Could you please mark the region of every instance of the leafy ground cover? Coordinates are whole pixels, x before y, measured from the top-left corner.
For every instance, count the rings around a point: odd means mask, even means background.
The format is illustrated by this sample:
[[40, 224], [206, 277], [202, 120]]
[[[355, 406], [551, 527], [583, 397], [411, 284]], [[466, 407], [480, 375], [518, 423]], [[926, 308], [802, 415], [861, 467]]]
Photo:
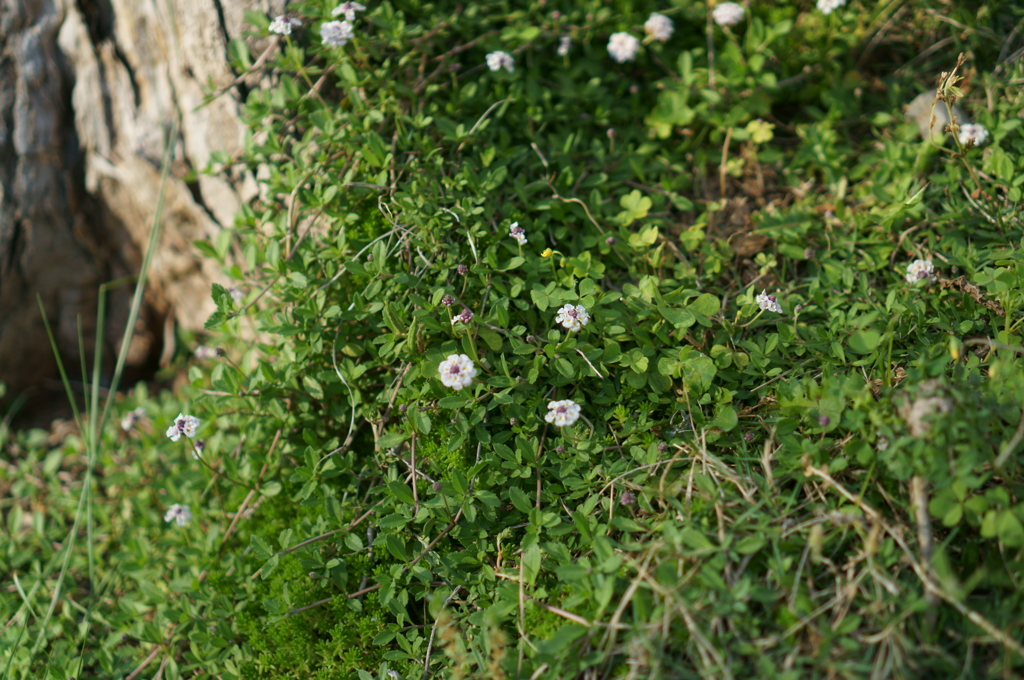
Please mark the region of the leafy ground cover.
[[[238, 69], [262, 69], [275, 86], [250, 92], [245, 109], [253, 133], [244, 158], [220, 158], [212, 173], [238, 163], [262, 174], [263, 193], [216, 242], [196, 244], [237, 280], [234, 289], [216, 287], [206, 349], [182, 361], [192, 384], [180, 394], [149, 395], [142, 385], [116, 402], [112, 425], [95, 436], [5, 432], [2, 563], [11, 581], [1, 598], [4, 678], [134, 677], [192, 678], [1015, 677], [1024, 667], [1021, 588], [1024, 555], [1021, 240], [1020, 8], [1011, 3], [753, 3], [741, 13], [724, 3], [549, 2], [526, 4], [298, 3], [288, 18], [250, 17], [254, 32], [279, 36], [263, 56], [233, 46]], [[901, 109], [930, 87], [922, 129], [955, 106], [988, 133], [961, 124], [920, 139], [921, 108], [905, 117]]]

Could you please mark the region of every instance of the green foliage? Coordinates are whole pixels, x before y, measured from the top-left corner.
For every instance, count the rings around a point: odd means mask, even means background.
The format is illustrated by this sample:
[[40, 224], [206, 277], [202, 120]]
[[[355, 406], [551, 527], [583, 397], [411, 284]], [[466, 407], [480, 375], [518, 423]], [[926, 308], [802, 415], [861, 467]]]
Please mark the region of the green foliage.
[[[553, 2], [535, 6], [381, 3], [358, 15], [353, 41], [341, 48], [321, 46], [317, 29], [334, 7], [308, 1], [295, 6], [305, 22], [267, 62], [273, 87], [251, 91], [244, 107], [251, 133], [243, 159], [219, 158], [214, 172], [236, 163], [267, 178], [227, 238], [197, 247], [222, 261], [247, 303], [217, 285], [208, 330], [227, 356], [190, 368], [192, 409], [202, 418], [203, 459], [193, 462], [191, 440], [173, 445], [160, 436], [183, 406], [149, 400], [154, 429], [110, 439], [93, 520], [110, 538], [95, 557], [103, 591], [75, 590], [53, 631], [35, 631], [61, 663], [78, 651], [87, 670], [120, 678], [151, 655], [171, 678], [448, 677], [631, 677], [1002, 676], [1020, 672], [1024, 506], [1021, 464], [1023, 226], [1015, 167], [1024, 161], [1010, 65], [989, 76], [1021, 13], [1011, 3], [978, 5], [940, 22], [925, 4], [851, 4], [827, 16], [800, 2], [753, 5], [743, 23], [724, 29], [709, 23], [704, 4]], [[993, 133], [984, 149], [922, 142], [898, 112], [939, 71], [974, 72], [972, 88], [946, 76], [943, 89]], [[53, 503], [27, 533], [21, 502], [10, 505], [3, 559], [27, 592], [3, 603], [7, 617], [41, 598], [66, 510]], [[67, 457], [31, 433], [20, 436], [16, 466], [2, 476], [18, 499], [54, 495]], [[609, 34], [638, 29], [652, 10], [672, 16], [676, 32], [669, 42], [645, 41], [635, 61], [616, 64], [605, 51]], [[438, 367], [464, 353], [478, 372], [463, 390], [444, 386]], [[581, 406], [581, 419], [561, 429], [545, 419], [549, 402], [567, 399]], [[159, 522], [167, 504], [187, 500], [197, 517], [181, 529]], [[927, 48], [939, 32], [974, 61], [961, 65]], [[591, 320], [574, 332], [555, 321], [562, 306], [584, 307]], [[498, 48], [515, 55], [515, 72], [486, 70], [484, 55]], [[907, 266], [917, 258], [933, 261], [936, 276], [908, 283]], [[45, 672], [18, 651], [6, 659], [22, 677]], [[783, 312], [761, 310], [760, 292], [774, 295]], [[94, 617], [91, 638], [74, 631], [83, 614]], [[245, 69], [250, 56], [236, 43], [231, 58]], [[568, 56], [554, 52], [565, 35], [573, 38]], [[94, 563], [76, 552], [74, 575]]]

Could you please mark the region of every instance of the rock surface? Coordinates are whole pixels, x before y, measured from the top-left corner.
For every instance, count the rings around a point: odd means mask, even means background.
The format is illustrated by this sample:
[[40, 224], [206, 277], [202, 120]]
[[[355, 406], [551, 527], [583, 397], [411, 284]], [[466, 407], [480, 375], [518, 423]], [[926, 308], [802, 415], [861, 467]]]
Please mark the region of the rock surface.
[[[216, 150], [232, 155], [241, 149], [245, 129], [238, 116], [246, 85], [238, 84], [228, 62], [228, 43], [248, 30], [242, 13], [252, 10], [273, 15], [282, 12], [286, 0], [175, 0], [169, 3], [132, 0], [0, 0], [0, 381], [9, 385], [8, 395], [37, 390], [40, 382], [57, 374], [36, 298], [41, 298], [67, 366], [77, 369], [79, 322], [91, 357], [99, 284], [136, 273], [152, 230], [165, 134], [174, 118], [180, 125], [171, 180], [167, 188], [163, 231], [152, 269], [145, 307], [131, 344], [129, 367], [139, 372], [154, 367], [168, 337], [173, 342], [175, 328], [198, 331], [212, 310], [210, 283], [222, 277], [216, 266], [200, 258], [191, 241], [211, 237], [230, 225], [239, 206], [257, 192], [253, 177], [213, 177], [200, 174]], [[105, 348], [110, 367], [123, 333], [133, 288], [130, 282], [109, 292]], [[268, 42], [247, 37], [252, 53], [260, 54]], [[203, 106], [210, 86], [226, 93]]]

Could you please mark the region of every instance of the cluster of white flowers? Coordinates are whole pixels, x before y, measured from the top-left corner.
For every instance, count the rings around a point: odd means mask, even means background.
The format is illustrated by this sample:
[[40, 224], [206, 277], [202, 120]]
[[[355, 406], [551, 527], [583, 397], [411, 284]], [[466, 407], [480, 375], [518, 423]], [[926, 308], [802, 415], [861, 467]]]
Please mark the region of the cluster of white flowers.
[[519, 245], [525, 245], [528, 241], [525, 235], [524, 229], [519, 226], [518, 222], [514, 222], [510, 227], [510, 236], [516, 239]]
[[463, 308], [462, 312], [454, 316], [451, 321], [452, 325], [459, 323], [467, 324], [474, 318], [475, 314], [468, 308]]
[[363, 11], [367, 8], [358, 2], [344, 2], [333, 10], [331, 15], [336, 17], [341, 15], [345, 16], [346, 21], [351, 22], [355, 21], [356, 17], [356, 12]]
[[552, 401], [547, 404], [548, 412], [545, 416], [545, 421], [559, 427], [563, 427], [570, 426], [576, 422], [580, 416], [581, 408], [578, 404], [571, 400], [567, 399], [566, 400]]
[[967, 145], [970, 141], [975, 146], [981, 145], [987, 140], [989, 133], [985, 127], [979, 124], [972, 123], [960, 126], [958, 137], [961, 144]]
[[236, 304], [240, 304], [244, 300], [245, 294], [242, 290], [236, 287], [231, 287], [228, 291], [232, 299]]
[[712, 12], [712, 17], [716, 24], [720, 26], [732, 26], [742, 21], [745, 14], [745, 9], [739, 4], [732, 2], [724, 2], [716, 5]]
[[166, 434], [172, 441], [177, 442], [183, 434], [189, 438], [193, 438], [197, 431], [201, 421], [193, 416], [183, 414], [179, 414], [172, 425], [167, 429]]
[[671, 19], [659, 13], [652, 13], [644, 25], [645, 32], [654, 39], [663, 42], [667, 41], [672, 35], [674, 31], [674, 26]]
[[470, 358], [464, 354], [453, 354], [440, 364], [438, 369], [442, 383], [446, 386], [458, 390], [469, 386], [477, 373], [475, 366]]
[[556, 50], [557, 56], [566, 56], [569, 52], [571, 45], [572, 40], [570, 36], [562, 36], [559, 41], [559, 44]]
[[767, 294], [767, 291], [763, 289], [762, 293], [755, 298], [755, 301], [761, 311], [771, 311], [777, 313], [782, 313], [783, 311], [781, 306], [774, 295]]
[[818, 10], [827, 15], [832, 13], [836, 9], [845, 5], [848, 0], [817, 0], [816, 6]]
[[922, 280], [935, 278], [933, 263], [929, 260], [925, 259], [917, 259], [910, 263], [907, 269], [906, 277], [906, 281], [912, 284]]
[[610, 55], [613, 59], [619, 63], [623, 63], [634, 60], [637, 53], [640, 47], [640, 40], [626, 32], [618, 32], [611, 35], [607, 48]]
[[576, 305], [566, 304], [557, 311], [556, 322], [571, 332], [578, 331], [590, 322], [590, 316], [586, 309], [581, 305]]
[[194, 352], [194, 356], [198, 359], [203, 360], [214, 358], [220, 355], [219, 349], [209, 347], [204, 345], [199, 345]]
[[280, 35], [290, 35], [294, 29], [302, 26], [302, 22], [296, 18], [288, 18], [282, 15], [276, 17], [271, 23], [267, 29], [271, 32]]
[[188, 505], [173, 504], [167, 511], [164, 517], [165, 522], [176, 522], [179, 527], [185, 526], [192, 518], [192, 514]]
[[514, 72], [515, 66], [515, 60], [511, 55], [503, 51], [495, 51], [486, 55], [486, 62], [489, 69], [493, 72], [499, 71], [503, 67], [510, 73]]
[[134, 428], [147, 414], [144, 407], [138, 407], [125, 415], [122, 419], [120, 424], [123, 431], [127, 432]]
[[351, 22], [347, 21], [332, 21], [323, 23], [320, 28], [320, 33], [322, 37], [322, 44], [332, 47], [343, 47], [350, 40], [354, 37], [353, 26]]

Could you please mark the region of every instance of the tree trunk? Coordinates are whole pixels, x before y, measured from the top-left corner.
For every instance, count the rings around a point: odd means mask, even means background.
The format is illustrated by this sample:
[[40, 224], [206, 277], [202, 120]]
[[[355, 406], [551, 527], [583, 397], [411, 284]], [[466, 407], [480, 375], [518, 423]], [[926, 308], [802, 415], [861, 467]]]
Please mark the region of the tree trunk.
[[[70, 375], [78, 376], [79, 331], [91, 359], [99, 284], [136, 273], [153, 224], [165, 136], [175, 118], [180, 124], [171, 181], [167, 187], [162, 236], [153, 262], [144, 309], [129, 349], [129, 378], [151, 373], [177, 328], [197, 332], [211, 312], [210, 282], [224, 280], [216, 264], [201, 259], [191, 241], [216, 238], [221, 229], [231, 226], [237, 209], [258, 192], [253, 176], [202, 176], [213, 152], [238, 153], [245, 133], [238, 113], [248, 85], [232, 86], [237, 76], [228, 65], [228, 43], [250, 29], [241, 18], [246, 9], [278, 15], [285, 0], [0, 0], [0, 380], [9, 386], [8, 397], [22, 393], [52, 398], [56, 371], [36, 297], [42, 301]], [[123, 335], [133, 288], [130, 282], [109, 292], [104, 347], [108, 372]], [[247, 39], [255, 55], [268, 45], [265, 39]], [[209, 89], [226, 90], [225, 94], [202, 107]]]

